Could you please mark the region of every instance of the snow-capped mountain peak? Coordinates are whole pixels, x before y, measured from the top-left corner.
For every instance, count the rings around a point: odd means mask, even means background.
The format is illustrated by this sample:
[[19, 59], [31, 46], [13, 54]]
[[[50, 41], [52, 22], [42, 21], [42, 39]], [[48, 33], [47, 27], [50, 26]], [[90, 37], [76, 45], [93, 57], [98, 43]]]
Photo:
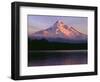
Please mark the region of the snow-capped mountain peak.
[[32, 34], [31, 38], [34, 39], [40, 39], [38, 40], [43, 39], [45, 39], [49, 41], [60, 41], [58, 42], [62, 41], [60, 42], [66, 42], [71, 41], [69, 42], [78, 41], [76, 42], [81, 41], [82, 41], [82, 42], [87, 40], [87, 35], [84, 34], [80, 32], [73, 27], [69, 26], [65, 24], [64, 23], [62, 20], [59, 20], [55, 22], [52, 26], [47, 29], [36, 32]]

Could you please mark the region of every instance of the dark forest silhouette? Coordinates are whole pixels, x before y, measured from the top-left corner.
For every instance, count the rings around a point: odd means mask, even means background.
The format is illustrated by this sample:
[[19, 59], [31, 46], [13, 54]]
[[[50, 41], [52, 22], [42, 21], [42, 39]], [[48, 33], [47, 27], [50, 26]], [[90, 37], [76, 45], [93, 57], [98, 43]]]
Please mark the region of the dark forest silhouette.
[[33, 40], [28, 38], [28, 50], [86, 50], [87, 48], [87, 43], [67, 43], [53, 42], [48, 42], [48, 41], [44, 39], [40, 40]]

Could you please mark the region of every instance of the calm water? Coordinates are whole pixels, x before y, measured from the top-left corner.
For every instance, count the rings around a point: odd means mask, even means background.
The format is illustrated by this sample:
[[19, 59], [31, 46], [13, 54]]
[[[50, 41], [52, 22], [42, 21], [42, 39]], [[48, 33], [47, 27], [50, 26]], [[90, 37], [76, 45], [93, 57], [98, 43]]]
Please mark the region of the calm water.
[[72, 65], [83, 64], [87, 64], [87, 60], [88, 54], [87, 56], [87, 51], [85, 50], [79, 51], [81, 50], [76, 51], [78, 50], [74, 51], [76, 50], [72, 51], [74, 50], [70, 51], [72, 50], [68, 51], [67, 50], [65, 51], [32, 51], [28, 52], [28, 66], [44, 66], [59, 65]]

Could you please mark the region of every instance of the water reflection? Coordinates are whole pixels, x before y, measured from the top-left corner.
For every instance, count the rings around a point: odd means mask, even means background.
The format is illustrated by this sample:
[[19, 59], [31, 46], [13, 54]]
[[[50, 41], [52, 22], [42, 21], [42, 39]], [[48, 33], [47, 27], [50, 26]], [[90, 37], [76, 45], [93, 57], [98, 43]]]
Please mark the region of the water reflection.
[[86, 50], [84, 51], [66, 51], [58, 52], [52, 51], [54, 52], [49, 51], [47, 52], [43, 51], [45, 52], [41, 51], [43, 52], [37, 51], [32, 51], [28, 52], [28, 66], [44, 66], [59, 65], [70, 65], [83, 64], [87, 64], [87, 51]]

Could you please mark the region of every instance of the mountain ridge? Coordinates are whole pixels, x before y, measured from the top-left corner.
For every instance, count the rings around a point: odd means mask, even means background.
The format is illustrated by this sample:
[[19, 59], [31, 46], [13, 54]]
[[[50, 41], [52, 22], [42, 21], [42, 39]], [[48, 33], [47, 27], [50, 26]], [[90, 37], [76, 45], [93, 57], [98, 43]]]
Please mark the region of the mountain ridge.
[[50, 42], [75, 42], [77, 43], [80, 42], [78, 43], [82, 42], [82, 43], [87, 41], [87, 35], [80, 32], [73, 27], [71, 26], [65, 25], [63, 21], [59, 20], [55, 22], [52, 26], [48, 28], [34, 33], [30, 36], [29, 37], [34, 40], [34, 39], [38, 40], [45, 39], [49, 41]]

